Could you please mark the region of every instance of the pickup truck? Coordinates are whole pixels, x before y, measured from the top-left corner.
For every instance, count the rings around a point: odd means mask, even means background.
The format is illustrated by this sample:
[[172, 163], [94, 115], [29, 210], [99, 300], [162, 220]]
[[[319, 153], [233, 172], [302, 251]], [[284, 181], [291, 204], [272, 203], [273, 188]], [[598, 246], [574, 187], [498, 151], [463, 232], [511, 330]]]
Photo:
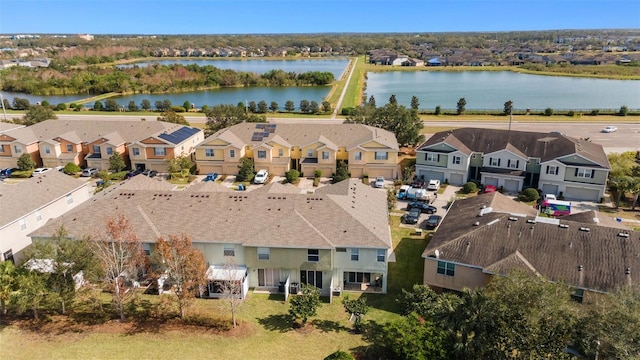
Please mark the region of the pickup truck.
[[432, 195], [424, 189], [420, 188], [415, 188], [411, 186], [407, 185], [403, 185], [399, 190], [397, 196], [398, 199], [416, 200], [429, 201], [431, 200]]

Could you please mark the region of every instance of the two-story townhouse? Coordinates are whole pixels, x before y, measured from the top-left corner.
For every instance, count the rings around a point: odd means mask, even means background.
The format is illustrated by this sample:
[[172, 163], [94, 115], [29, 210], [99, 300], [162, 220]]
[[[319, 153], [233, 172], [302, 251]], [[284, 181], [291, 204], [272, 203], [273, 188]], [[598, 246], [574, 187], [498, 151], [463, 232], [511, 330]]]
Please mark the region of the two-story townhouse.
[[233, 175], [238, 173], [238, 165], [243, 157], [253, 159], [256, 170], [265, 169], [273, 174], [282, 176], [291, 169], [296, 169], [306, 176], [312, 176], [316, 170], [321, 170], [322, 176], [329, 177], [333, 175], [339, 162], [344, 161], [347, 165], [352, 177], [361, 177], [366, 174], [371, 177], [380, 176], [390, 179], [397, 178], [398, 143], [393, 133], [374, 127], [358, 124], [294, 124], [242, 123], [219, 131], [206, 139], [196, 149], [195, 158], [200, 173], [216, 172]]
[[91, 197], [88, 183], [56, 171], [50, 171], [38, 176], [27, 179], [16, 184], [1, 184], [0, 189], [0, 239], [0, 261], [9, 260], [16, 262], [20, 261], [22, 251], [31, 244], [31, 239], [28, 234], [46, 224], [48, 220], [61, 215], [77, 207]]
[[126, 143], [122, 137], [118, 132], [113, 132], [87, 142], [84, 147], [86, 155], [85, 160], [87, 167], [102, 169], [110, 169], [110, 157], [117, 153], [123, 156], [126, 164], [128, 155], [126, 151]]
[[64, 166], [68, 163], [73, 163], [82, 167], [86, 166], [86, 161], [83, 155], [83, 142], [75, 131], [70, 131], [54, 138], [46, 139], [39, 142], [39, 152], [43, 162], [43, 166], [48, 167]]
[[640, 244], [636, 241], [638, 234], [613, 219], [592, 211], [570, 215], [559, 219], [540, 218], [532, 207], [512, 200], [497, 192], [454, 201], [422, 255], [424, 262], [424, 283], [438, 289], [461, 291], [465, 289], [474, 289], [487, 285], [493, 276], [502, 276], [516, 270], [554, 282], [559, 282], [574, 288], [573, 297], [580, 302], [587, 294], [613, 291], [627, 285], [638, 285], [638, 279], [632, 275], [640, 270], [640, 258], [633, 254], [640, 254]]
[[157, 133], [127, 145], [131, 167], [140, 170], [150, 169], [163, 172], [167, 170], [168, 163], [171, 159], [184, 156], [190, 157], [195, 152], [196, 146], [204, 140], [204, 133], [202, 129], [180, 125], [178, 126], [162, 130]]
[[235, 271], [246, 274], [246, 287], [276, 292], [281, 284], [311, 284], [319, 288], [324, 296], [334, 291], [350, 290], [385, 293], [387, 289], [387, 271], [389, 259], [393, 259], [386, 197], [386, 193], [362, 184], [359, 180], [352, 179], [317, 189], [314, 194], [300, 194], [296, 186], [273, 183], [250, 192], [237, 193], [216, 184], [202, 183], [182, 191], [169, 191], [158, 187], [158, 181], [145, 177], [136, 177], [112, 188], [94, 202], [62, 216], [30, 235], [34, 238], [49, 238], [52, 230], [64, 225], [70, 237], [79, 239], [102, 231], [108, 218], [121, 214], [127, 218], [133, 231], [150, 253], [154, 251], [156, 239], [174, 234], [187, 234], [204, 255], [208, 268], [209, 296], [216, 297], [216, 277], [231, 265]]
[[416, 172], [417, 176], [425, 180], [436, 179], [456, 185], [461, 185], [468, 181], [473, 181], [486, 185], [493, 185], [507, 192], [514, 193], [530, 187], [538, 189], [549, 194], [562, 195], [569, 200], [578, 200], [599, 201], [604, 193], [610, 165], [601, 145], [560, 134], [473, 128], [463, 128], [436, 133], [417, 149]]
[[17, 161], [24, 153], [29, 154], [31, 158], [38, 166], [42, 164], [42, 161], [39, 155], [38, 140], [36, 133], [29, 127], [23, 127], [21, 128], [12, 129], [0, 134], [0, 167], [14, 167], [17, 165]]

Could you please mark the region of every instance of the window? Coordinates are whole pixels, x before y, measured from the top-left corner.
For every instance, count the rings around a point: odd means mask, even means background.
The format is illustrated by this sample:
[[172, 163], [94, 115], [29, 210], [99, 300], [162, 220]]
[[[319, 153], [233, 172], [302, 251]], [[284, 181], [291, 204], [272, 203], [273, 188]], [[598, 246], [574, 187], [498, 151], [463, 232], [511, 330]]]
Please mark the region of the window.
[[215, 152], [214, 149], [205, 149], [205, 156], [208, 157], [213, 157], [215, 156]]
[[22, 150], [20, 146], [18, 145], [14, 145], [14, 152], [17, 154], [22, 153]]
[[138, 148], [132, 148], [132, 152], [134, 156], [139, 156], [140, 154], [140, 149]]
[[93, 151], [91, 152], [96, 153], [100, 153], [100, 149], [99, 145], [93, 145], [92, 147]]
[[314, 157], [314, 154], [313, 149], [309, 149], [307, 155], [307, 157]]
[[385, 262], [386, 258], [386, 250], [384, 249], [377, 249], [377, 261], [380, 262]]
[[67, 144], [66, 146], [67, 152], [73, 152], [73, 145], [71, 144]]
[[365, 283], [365, 284], [369, 283], [369, 282], [371, 278], [371, 273], [357, 272], [344, 272], [343, 275], [347, 283], [361, 283], [359, 284]]
[[269, 260], [270, 258], [270, 249], [268, 248], [259, 247], [257, 250], [258, 258], [258, 260]]
[[507, 167], [514, 169], [520, 168], [519, 167], [519, 160], [513, 160], [509, 159], [507, 162]]
[[8, 251], [4, 252], [3, 257], [4, 257], [4, 261], [10, 261], [15, 264], [15, 263], [11, 248]]
[[362, 160], [362, 152], [355, 152], [354, 159], [357, 160]]
[[149, 243], [143, 243], [143, 250], [146, 256], [150, 256], [151, 252], [151, 248]]
[[325, 160], [329, 159], [329, 152], [325, 151], [323, 151], [322, 154], [322, 159]]
[[107, 155], [112, 155], [113, 153], [113, 148], [111, 147], [107, 147], [106, 150]]
[[461, 157], [459, 156], [453, 156], [452, 159], [452, 163], [455, 164], [459, 165], [461, 162]]
[[50, 146], [49, 145], [45, 145], [44, 149], [46, 154], [50, 154], [51, 152]]
[[37, 211], [35, 212], [36, 220], [37, 222], [41, 222], [42, 220], [42, 216], [40, 212], [41, 211]]
[[235, 151], [234, 149], [230, 149], [229, 152], [229, 156], [230, 158], [234, 158], [235, 156]]
[[438, 261], [437, 266], [437, 272], [438, 274], [442, 274], [448, 276], [454, 276], [455, 272], [455, 264], [442, 261]]
[[71, 194], [67, 194], [66, 196], [66, 200], [67, 204], [72, 204], [73, 202], [73, 198]]
[[431, 162], [438, 162], [439, 158], [439, 154], [429, 153], [427, 153], [426, 156], [426, 161]]
[[258, 150], [257, 155], [258, 153], [258, 158], [261, 159], [265, 159], [266, 157], [266, 150]]
[[337, 249], [336, 247], [336, 252], [341, 252], [346, 253], [346, 248], [342, 248], [338, 247]]
[[24, 218], [22, 219], [20, 219], [19, 222], [20, 230], [22, 231], [26, 230], [26, 222]]
[[590, 169], [582, 168], [576, 168], [575, 172], [575, 176], [577, 177], [586, 178], [593, 178], [594, 176], [594, 170]]
[[224, 246], [223, 255], [229, 257], [234, 257], [235, 255], [235, 247], [231, 245], [226, 245]]
[[279, 157], [283, 157], [284, 155], [284, 149], [280, 148], [279, 150], [278, 148], [278, 155]]
[[375, 154], [375, 160], [388, 160], [388, 153], [386, 152], [380, 152], [376, 151]]
[[500, 166], [500, 159], [498, 158], [490, 158], [489, 161], [489, 165], [493, 167], [497, 167]]
[[351, 251], [351, 261], [359, 261], [359, 249], [355, 248], [352, 248]]
[[546, 173], [547, 174], [554, 175], [558, 175], [558, 166], [547, 166]]
[[162, 147], [154, 147], [154, 155], [157, 156], [166, 156], [166, 149]]
[[319, 250], [315, 249], [308, 249], [308, 261], [311, 262], [318, 262], [319, 260]]
[[301, 283], [314, 286], [319, 289], [322, 289], [322, 282], [323, 284], [322, 275], [322, 271], [315, 271], [301, 270], [300, 273], [300, 281]]
[[583, 302], [584, 294], [584, 290], [582, 289], [575, 289], [575, 290], [571, 295], [571, 299], [576, 302], [581, 303]]

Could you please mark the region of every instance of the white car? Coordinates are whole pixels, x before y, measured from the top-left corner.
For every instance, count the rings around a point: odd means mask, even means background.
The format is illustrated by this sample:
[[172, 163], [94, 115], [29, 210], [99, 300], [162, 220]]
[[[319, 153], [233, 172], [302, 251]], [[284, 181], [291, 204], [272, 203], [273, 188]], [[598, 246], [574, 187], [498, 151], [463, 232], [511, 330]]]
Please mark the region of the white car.
[[385, 180], [384, 177], [380, 176], [377, 176], [374, 185], [377, 188], [384, 188], [385, 184]]
[[427, 186], [427, 190], [432, 190], [436, 191], [439, 189], [440, 185], [440, 181], [439, 180], [435, 180], [431, 179], [433, 180], [429, 180], [429, 182]]
[[607, 126], [601, 131], [605, 133], [610, 133], [614, 132], [618, 130], [616, 126]]
[[97, 174], [98, 170], [97, 168], [88, 168], [83, 170], [81, 176], [84, 177], [92, 177]]
[[264, 184], [268, 178], [268, 171], [263, 169], [257, 172], [254, 178], [254, 184]]
[[32, 177], [39, 175], [51, 170], [51, 168], [36, 168], [32, 173]]

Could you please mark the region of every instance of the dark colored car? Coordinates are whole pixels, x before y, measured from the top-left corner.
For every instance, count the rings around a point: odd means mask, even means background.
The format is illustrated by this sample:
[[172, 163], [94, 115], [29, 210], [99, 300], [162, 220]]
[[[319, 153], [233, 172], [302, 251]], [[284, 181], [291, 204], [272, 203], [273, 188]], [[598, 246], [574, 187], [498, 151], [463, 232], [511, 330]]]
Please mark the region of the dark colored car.
[[20, 170], [17, 168], [4, 168], [0, 170], [0, 177], [5, 178], [6, 178], [10, 177], [13, 172]]
[[412, 208], [414, 209], [410, 209], [408, 213], [404, 214], [401, 219], [402, 222], [406, 224], [416, 224], [418, 221], [421, 213], [420, 209], [416, 208]]
[[425, 222], [425, 227], [428, 229], [435, 229], [439, 224], [442, 218], [441, 216], [437, 215], [430, 215], [428, 219]]
[[133, 171], [129, 171], [124, 177], [124, 179], [128, 179], [138, 175], [142, 173], [142, 171], [138, 170], [131, 170]]
[[436, 212], [437, 212], [437, 208], [434, 206], [430, 205], [426, 202], [422, 201], [413, 201], [408, 203], [407, 208], [408, 209], [410, 210], [415, 208], [419, 209], [422, 213], [432, 214]]
[[214, 181], [218, 178], [218, 174], [214, 172], [215, 173], [211, 173], [207, 174], [207, 175], [204, 180], [205, 182], [208, 181]]
[[155, 170], [151, 170], [147, 169], [143, 171], [142, 174], [151, 178], [157, 176], [158, 172]]

